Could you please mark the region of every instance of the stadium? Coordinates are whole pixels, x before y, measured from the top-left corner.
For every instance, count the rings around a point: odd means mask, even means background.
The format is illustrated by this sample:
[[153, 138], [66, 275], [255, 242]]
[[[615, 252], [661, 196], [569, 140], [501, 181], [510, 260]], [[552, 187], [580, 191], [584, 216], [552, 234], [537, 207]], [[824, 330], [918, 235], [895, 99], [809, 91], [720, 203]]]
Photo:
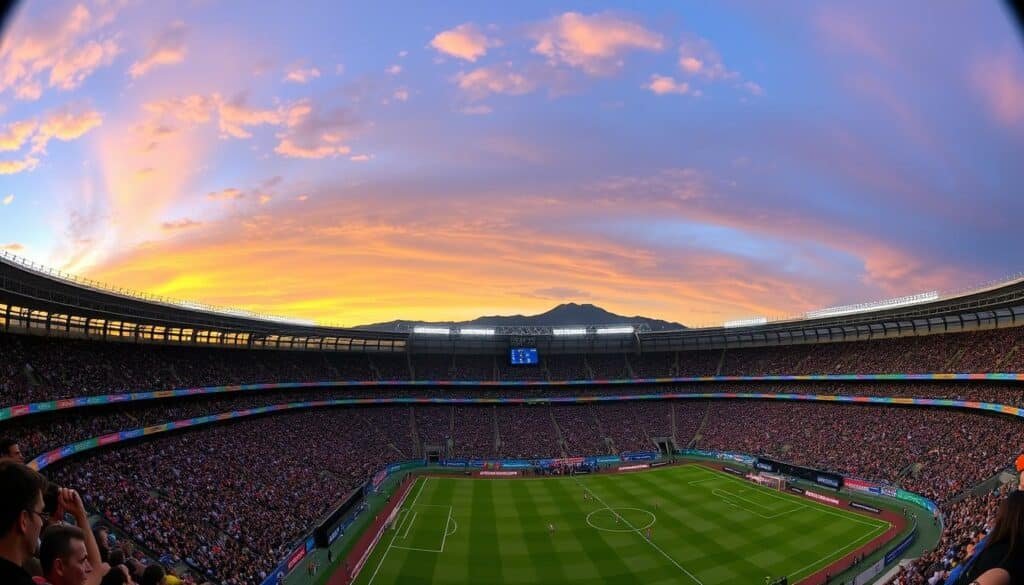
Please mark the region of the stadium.
[[1024, 53], [1017, 6], [998, 2], [625, 3], [603, 0], [296, 2], [125, 0], [26, 0], [0, 3], [0, 585], [593, 585], [1018, 585], [1024, 582], [1024, 280], [1020, 218], [1024, 216]]
[[15, 438], [24, 460], [60, 485], [79, 488], [97, 525], [177, 574], [227, 583], [578, 582], [755, 583], [764, 577], [796, 583], [823, 583], [827, 577], [868, 582], [884, 572], [901, 583], [917, 583], [934, 563], [956, 559], [991, 520], [995, 502], [1017, 482], [1013, 466], [1021, 434], [1020, 370], [1024, 352], [1024, 281], [1016, 280], [945, 298], [930, 296], [835, 308], [830, 315], [747, 326], [649, 333], [639, 325], [556, 327], [506, 326], [468, 331], [427, 327], [394, 334], [319, 328], [188, 307], [114, 292], [6, 257], [2, 258], [3, 435]]

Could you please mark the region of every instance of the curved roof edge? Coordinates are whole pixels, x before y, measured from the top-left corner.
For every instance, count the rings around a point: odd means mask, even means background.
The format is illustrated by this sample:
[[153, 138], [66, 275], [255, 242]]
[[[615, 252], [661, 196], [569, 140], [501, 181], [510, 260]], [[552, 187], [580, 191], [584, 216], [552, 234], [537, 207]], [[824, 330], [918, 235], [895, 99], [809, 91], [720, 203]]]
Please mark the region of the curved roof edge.
[[[227, 331], [244, 331], [256, 334], [299, 335], [312, 337], [345, 336], [367, 339], [409, 339], [409, 331], [384, 332], [334, 326], [305, 320], [258, 313], [231, 307], [222, 307], [133, 291], [77, 276], [36, 263], [6, 251], [0, 251], [0, 293], [7, 297], [3, 302], [18, 302], [18, 297], [29, 307], [35, 309], [28, 301], [49, 305], [49, 309], [84, 314], [109, 319], [159, 322], [169, 326], [214, 328]], [[730, 335], [786, 329], [820, 327], [824, 329], [877, 322], [932, 318], [967, 311], [986, 311], [1024, 305], [1024, 275], [1018, 274], [1008, 279], [944, 294], [931, 294], [808, 312], [800, 316], [733, 327], [711, 327], [653, 332], [638, 329], [634, 334], [642, 339], [685, 336]], [[545, 332], [532, 328], [531, 335], [546, 336]]]

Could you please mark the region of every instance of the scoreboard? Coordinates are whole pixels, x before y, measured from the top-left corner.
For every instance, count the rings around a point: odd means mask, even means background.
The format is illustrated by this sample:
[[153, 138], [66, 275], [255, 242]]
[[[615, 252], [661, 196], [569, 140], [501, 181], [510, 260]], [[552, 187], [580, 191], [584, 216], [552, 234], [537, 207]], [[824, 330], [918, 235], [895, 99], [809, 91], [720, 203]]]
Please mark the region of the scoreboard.
[[510, 361], [511, 365], [537, 365], [539, 361], [537, 348], [510, 348]]

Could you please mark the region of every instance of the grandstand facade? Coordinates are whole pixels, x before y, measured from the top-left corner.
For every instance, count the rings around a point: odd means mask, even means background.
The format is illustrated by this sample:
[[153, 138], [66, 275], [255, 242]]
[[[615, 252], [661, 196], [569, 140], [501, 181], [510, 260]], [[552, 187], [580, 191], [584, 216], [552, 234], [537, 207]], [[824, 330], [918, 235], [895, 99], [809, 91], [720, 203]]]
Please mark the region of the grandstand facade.
[[[603, 334], [584, 323], [578, 335], [556, 335], [552, 327], [511, 328], [483, 336], [335, 328], [132, 294], [0, 257], [0, 435], [17, 438], [27, 458], [61, 484], [79, 487], [92, 511], [151, 556], [172, 567], [226, 583], [261, 583], [306, 540], [320, 521], [365, 488], [387, 463], [417, 461], [536, 460], [649, 453], [654, 457], [699, 451], [766, 457], [918, 494], [931, 502], [949, 527], [940, 548], [900, 575], [903, 583], [924, 583], [926, 566], [972, 538], [992, 515], [992, 482], [1019, 451], [1024, 402], [1019, 386], [1024, 363], [1024, 283], [1017, 280], [979, 290], [908, 305], [742, 327]], [[536, 347], [540, 358], [535, 366], [510, 365], [510, 347]]]

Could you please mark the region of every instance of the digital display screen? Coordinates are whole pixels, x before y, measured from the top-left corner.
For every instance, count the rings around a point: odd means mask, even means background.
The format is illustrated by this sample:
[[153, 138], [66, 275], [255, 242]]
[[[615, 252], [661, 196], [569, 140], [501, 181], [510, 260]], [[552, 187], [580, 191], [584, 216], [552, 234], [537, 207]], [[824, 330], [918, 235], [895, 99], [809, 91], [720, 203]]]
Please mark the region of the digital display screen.
[[535, 365], [539, 363], [538, 356], [538, 352], [536, 348], [512, 348], [510, 351], [510, 361], [512, 365]]

